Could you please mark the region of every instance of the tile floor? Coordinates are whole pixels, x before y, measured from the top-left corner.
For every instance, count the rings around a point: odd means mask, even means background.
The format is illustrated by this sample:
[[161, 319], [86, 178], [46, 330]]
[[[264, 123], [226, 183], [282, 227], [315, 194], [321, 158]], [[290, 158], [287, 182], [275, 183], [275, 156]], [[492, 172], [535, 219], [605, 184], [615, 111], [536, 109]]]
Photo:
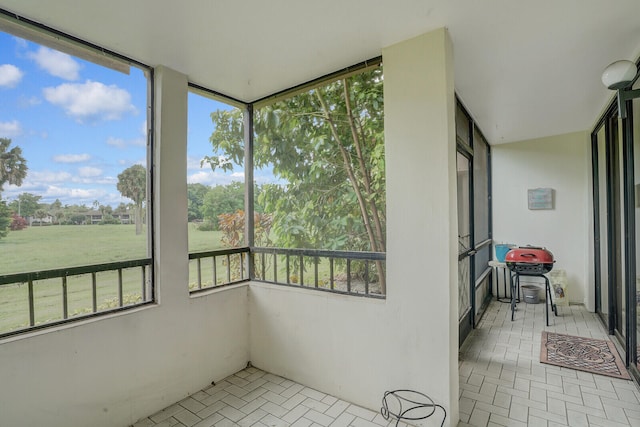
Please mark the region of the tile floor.
[[[460, 427], [529, 426], [559, 427], [568, 426], [617, 426], [640, 427], [640, 389], [632, 382], [543, 364], [539, 362], [541, 331], [545, 330], [588, 337], [607, 339], [605, 331], [595, 315], [586, 311], [583, 306], [558, 307], [560, 316], [551, 318], [551, 327], [544, 326], [544, 305], [518, 304], [515, 321], [511, 322], [509, 304], [492, 302], [478, 327], [466, 340], [460, 351]], [[345, 426], [364, 427], [393, 426], [396, 422], [388, 422], [377, 412], [362, 408], [294, 382], [251, 367], [241, 371], [137, 423], [133, 427], [187, 426], [208, 427], [247, 426], [341, 427]], [[439, 419], [431, 424], [441, 425]]]
[[473, 331], [460, 350], [460, 427], [469, 426], [541, 426], [548, 427], [579, 426], [623, 426], [640, 427], [640, 390], [633, 381], [627, 381], [539, 363], [542, 330], [573, 335], [603, 339], [608, 338], [602, 325], [595, 314], [587, 312], [583, 306], [559, 307], [559, 316], [550, 318], [551, 326], [545, 327], [544, 305], [519, 303], [514, 322], [510, 320], [510, 305], [493, 301], [477, 328]]
[[[214, 427], [238, 426], [275, 427], [285, 426], [300, 427], [318, 426], [347, 427], [375, 427], [396, 425], [384, 419], [381, 414], [349, 403], [294, 382], [265, 372], [253, 367], [249, 367], [155, 414], [136, 423], [133, 427], [163, 426]], [[403, 427], [408, 427], [403, 423], [399, 424]]]

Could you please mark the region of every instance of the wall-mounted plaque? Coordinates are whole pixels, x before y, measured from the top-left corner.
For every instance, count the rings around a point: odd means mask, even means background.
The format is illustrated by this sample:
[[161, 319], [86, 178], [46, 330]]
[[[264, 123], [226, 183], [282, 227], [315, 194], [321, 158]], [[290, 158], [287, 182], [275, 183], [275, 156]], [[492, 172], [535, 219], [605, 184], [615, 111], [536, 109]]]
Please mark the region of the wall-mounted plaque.
[[550, 188], [538, 188], [534, 189], [528, 189], [528, 208], [531, 210], [543, 210], [554, 209], [554, 190]]

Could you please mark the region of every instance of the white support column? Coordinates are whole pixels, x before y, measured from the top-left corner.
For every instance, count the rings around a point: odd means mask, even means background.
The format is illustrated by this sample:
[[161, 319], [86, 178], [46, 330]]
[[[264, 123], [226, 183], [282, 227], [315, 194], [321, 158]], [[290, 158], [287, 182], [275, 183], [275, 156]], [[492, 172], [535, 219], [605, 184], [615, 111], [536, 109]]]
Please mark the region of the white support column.
[[410, 338], [401, 361], [408, 369], [406, 383], [427, 394], [448, 409], [447, 425], [458, 425], [458, 359], [457, 212], [455, 110], [452, 45], [446, 29], [440, 29], [383, 49], [385, 83], [385, 125], [387, 188], [387, 229], [388, 303], [391, 311], [398, 313], [388, 320]]
[[155, 265], [156, 289], [160, 304], [186, 303], [188, 297], [188, 244], [186, 164], [187, 106], [188, 80], [186, 76], [166, 67], [158, 67], [155, 71], [155, 100], [154, 147], [154, 216], [156, 261]]

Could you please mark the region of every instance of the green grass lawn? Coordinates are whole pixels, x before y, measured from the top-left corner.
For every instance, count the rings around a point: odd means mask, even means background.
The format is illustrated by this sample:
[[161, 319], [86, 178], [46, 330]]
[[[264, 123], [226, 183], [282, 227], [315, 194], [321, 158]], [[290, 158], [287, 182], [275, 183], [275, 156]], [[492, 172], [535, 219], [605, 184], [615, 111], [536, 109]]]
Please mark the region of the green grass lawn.
[[[9, 232], [8, 236], [0, 240], [0, 274], [6, 274], [54, 269], [58, 268], [97, 264], [143, 258], [147, 257], [147, 238], [146, 229], [139, 235], [135, 235], [135, 225], [80, 225], [76, 226], [33, 226], [19, 231]], [[193, 252], [220, 249], [222, 245], [220, 241], [221, 232], [215, 231], [198, 231], [195, 224], [189, 224], [189, 251]]]
[[[147, 235], [145, 229], [141, 235], [135, 235], [135, 225], [85, 225], [81, 226], [35, 226], [9, 233], [7, 237], [0, 240], [0, 275], [106, 263], [143, 258], [147, 257]], [[22, 328], [29, 325], [28, 296], [28, 284], [0, 285], [0, 333]], [[34, 281], [34, 308], [36, 324], [49, 322], [63, 319], [63, 290], [62, 279]], [[90, 274], [69, 277], [67, 282], [68, 312], [69, 317], [91, 313], [93, 309], [92, 294], [92, 278]], [[116, 271], [98, 273], [96, 295], [98, 312], [118, 306], [118, 275]], [[124, 306], [142, 301], [142, 268], [123, 269], [122, 276]], [[190, 252], [213, 250], [221, 248], [220, 231], [198, 231], [195, 224], [189, 224], [189, 244]], [[190, 277], [196, 277], [195, 264], [190, 263]]]
[[[0, 275], [56, 269], [138, 259], [147, 257], [147, 230], [136, 236], [134, 225], [88, 225], [84, 226], [36, 226], [9, 233], [7, 237], [0, 240]], [[0, 285], [0, 334], [29, 326], [28, 287], [26, 283]], [[36, 324], [47, 323], [63, 319], [63, 283], [61, 278], [34, 281], [34, 319]], [[292, 256], [287, 280], [286, 257], [279, 255], [276, 260], [268, 256], [264, 258], [265, 264], [264, 277], [269, 280], [315, 287], [315, 269], [311, 258], [306, 259], [302, 279], [298, 258]], [[67, 277], [67, 301], [69, 317], [93, 313], [93, 286], [91, 273]], [[214, 284], [213, 257], [201, 259], [201, 287], [209, 287], [239, 279], [240, 254], [235, 254], [230, 257], [232, 271], [227, 271], [227, 256], [216, 257], [215, 280]], [[96, 273], [96, 300], [97, 312], [119, 307], [119, 279], [117, 270]], [[150, 275], [147, 268], [146, 273], [147, 284], [142, 282], [142, 267], [136, 267], [122, 270], [122, 290], [124, 306], [142, 302], [143, 286], [148, 286]], [[189, 252], [200, 252], [221, 249], [221, 233], [216, 231], [199, 231], [196, 224], [188, 224]], [[319, 259], [318, 272], [318, 287], [330, 288], [330, 270], [328, 258]], [[336, 288], [346, 292], [346, 264], [336, 260], [333, 270]], [[191, 289], [198, 288], [198, 269], [196, 260], [190, 260], [189, 265], [189, 283], [183, 284]], [[262, 277], [262, 257], [256, 260], [256, 274]], [[353, 261], [351, 267], [354, 272], [363, 267], [362, 261]], [[372, 262], [369, 267], [373, 278], [375, 266]], [[274, 269], [274, 260], [277, 264], [277, 273]], [[354, 282], [352, 287], [363, 286]]]

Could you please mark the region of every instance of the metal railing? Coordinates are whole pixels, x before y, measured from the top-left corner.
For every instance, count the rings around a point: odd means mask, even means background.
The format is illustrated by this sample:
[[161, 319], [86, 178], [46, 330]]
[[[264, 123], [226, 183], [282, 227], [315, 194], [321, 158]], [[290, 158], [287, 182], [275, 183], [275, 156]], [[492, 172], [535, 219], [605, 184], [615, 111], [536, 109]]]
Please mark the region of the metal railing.
[[[155, 301], [151, 278], [152, 258], [145, 258], [136, 260], [6, 275], [0, 276], [0, 338], [32, 330], [128, 309]], [[242, 247], [189, 254], [190, 293], [194, 293], [253, 280], [343, 294], [376, 298], [385, 298], [384, 281], [386, 254], [374, 252], [353, 252], [303, 249], [259, 248]]]
[[284, 285], [309, 288], [336, 293], [377, 298], [385, 298], [385, 270], [386, 254], [377, 252], [360, 252], [302, 249], [267, 248], [257, 247], [251, 249], [254, 271], [253, 280]]
[[249, 272], [246, 264], [250, 251], [248, 247], [237, 248], [193, 253], [189, 253], [189, 289], [191, 293], [195, 293], [212, 288], [236, 284], [250, 280]]
[[[0, 306], [4, 306], [0, 311], [0, 338], [30, 330], [64, 323], [74, 320], [114, 312], [155, 301], [151, 284], [151, 258], [142, 259], [93, 265], [4, 275], [0, 276]], [[24, 302], [26, 295], [26, 307]]]

